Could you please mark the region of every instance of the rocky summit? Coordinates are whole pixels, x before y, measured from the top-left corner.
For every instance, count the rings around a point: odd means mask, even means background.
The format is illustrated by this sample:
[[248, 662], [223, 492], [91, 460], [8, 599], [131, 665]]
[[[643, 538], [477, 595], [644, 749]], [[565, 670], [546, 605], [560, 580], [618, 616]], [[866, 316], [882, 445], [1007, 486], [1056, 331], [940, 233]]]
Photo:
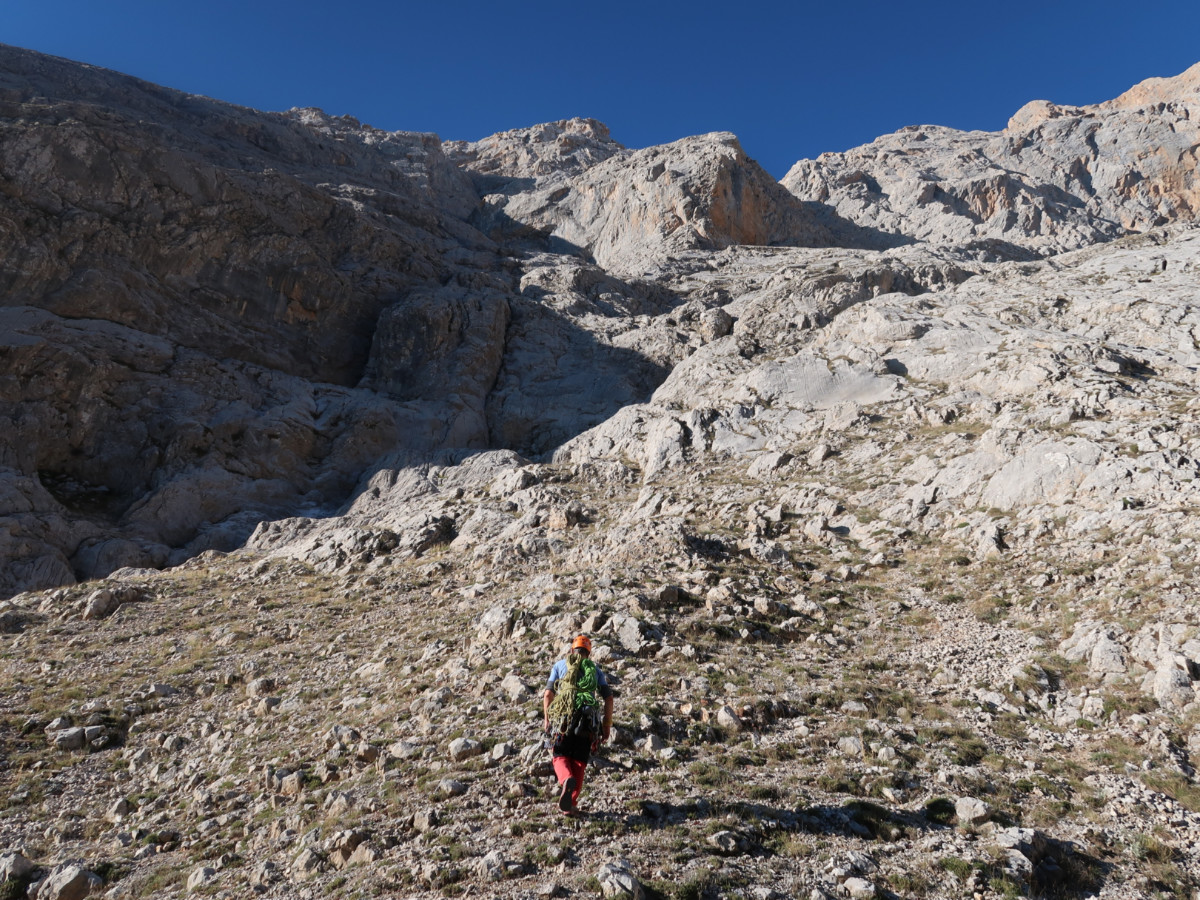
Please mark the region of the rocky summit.
[[[1079, 107], [1032, 101], [995, 134], [916, 125], [849, 152], [800, 161], [776, 183], [728, 132], [629, 150], [590, 118], [542, 124], [468, 142], [380, 129], [313, 109], [260, 113], [17, 48], [0, 49], [0, 897], [272, 897], [987, 898], [1193, 898], [1200, 889], [1200, 616], [1196, 580], [1200, 556], [1200, 69], [1146, 81], [1108, 103]], [[614, 732], [588, 768], [578, 814], [564, 817], [540, 727], [548, 669], [582, 631], [616, 691]]]

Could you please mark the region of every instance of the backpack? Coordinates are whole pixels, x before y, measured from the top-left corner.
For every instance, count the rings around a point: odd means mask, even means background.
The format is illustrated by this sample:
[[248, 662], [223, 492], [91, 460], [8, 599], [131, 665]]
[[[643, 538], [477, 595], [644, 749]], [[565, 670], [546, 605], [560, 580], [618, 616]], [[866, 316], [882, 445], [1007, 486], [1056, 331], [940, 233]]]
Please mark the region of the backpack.
[[572, 653], [567, 658], [567, 674], [559, 683], [557, 691], [549, 709], [549, 717], [552, 730], [565, 735], [599, 732], [601, 716], [598, 694], [599, 683], [598, 668], [591, 659], [581, 654]]

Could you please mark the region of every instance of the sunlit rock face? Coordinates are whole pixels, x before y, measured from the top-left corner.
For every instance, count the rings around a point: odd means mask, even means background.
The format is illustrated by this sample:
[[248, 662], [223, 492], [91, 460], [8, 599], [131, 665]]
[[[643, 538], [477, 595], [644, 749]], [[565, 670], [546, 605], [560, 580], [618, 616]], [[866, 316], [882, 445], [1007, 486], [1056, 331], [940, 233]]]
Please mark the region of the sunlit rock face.
[[1035, 100], [1017, 112], [1002, 132], [963, 132], [936, 126], [912, 126], [845, 153], [829, 153], [796, 163], [782, 181], [798, 198], [831, 204], [842, 216], [859, 224], [925, 242], [978, 247], [980, 253], [1017, 259], [1028, 253], [1053, 254], [1176, 221], [1194, 219], [1200, 209], [1200, 177], [1196, 174], [1200, 139], [1200, 68], [1198, 64], [1177, 77], [1148, 79], [1116, 99], [1093, 106], [1069, 107]]

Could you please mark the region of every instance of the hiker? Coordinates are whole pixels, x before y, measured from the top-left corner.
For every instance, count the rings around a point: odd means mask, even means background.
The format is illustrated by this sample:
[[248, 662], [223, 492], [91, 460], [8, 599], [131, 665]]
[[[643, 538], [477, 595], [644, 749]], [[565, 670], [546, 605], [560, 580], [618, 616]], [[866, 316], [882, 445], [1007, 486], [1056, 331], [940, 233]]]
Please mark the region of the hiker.
[[553, 742], [552, 757], [553, 768], [561, 788], [558, 805], [564, 815], [574, 812], [583, 783], [585, 769], [592, 753], [610, 737], [613, 709], [613, 693], [603, 672], [590, 658], [591, 640], [582, 633], [574, 639], [565, 659], [557, 661], [550, 673], [543, 699], [544, 729]]

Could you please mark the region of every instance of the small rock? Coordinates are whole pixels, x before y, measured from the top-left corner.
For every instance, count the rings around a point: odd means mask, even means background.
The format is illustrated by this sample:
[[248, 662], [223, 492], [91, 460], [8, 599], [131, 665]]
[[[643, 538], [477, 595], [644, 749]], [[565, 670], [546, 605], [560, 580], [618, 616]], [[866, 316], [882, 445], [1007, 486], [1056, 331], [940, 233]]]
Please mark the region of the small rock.
[[324, 858], [312, 848], [305, 848], [296, 858], [293, 862], [292, 867], [294, 878], [298, 881], [306, 880], [319, 872], [324, 864]]
[[381, 751], [379, 747], [367, 741], [362, 741], [354, 747], [354, 755], [357, 762], [368, 765], [375, 763], [379, 759]]
[[740, 731], [742, 727], [742, 720], [731, 707], [727, 705], [723, 705], [717, 712], [716, 717], [717, 724], [722, 727], [735, 731]]
[[708, 343], [728, 335], [732, 332], [734, 321], [733, 317], [723, 309], [718, 307], [705, 310], [699, 317], [698, 328], [700, 334], [704, 341]]
[[351, 855], [348, 861], [348, 865], [363, 865], [375, 862], [379, 857], [379, 853], [369, 843], [363, 843], [356, 848]]
[[505, 606], [493, 606], [484, 613], [479, 622], [476, 633], [478, 641], [486, 644], [495, 642], [505, 639], [511, 634], [515, 617], [515, 610]]
[[727, 830], [721, 830], [708, 837], [707, 842], [721, 853], [726, 854], [735, 854], [741, 852], [745, 849], [745, 842], [737, 833]]
[[339, 724], [331, 727], [324, 735], [324, 742], [327, 750], [337, 747], [347, 747], [358, 743], [362, 738], [361, 734], [356, 728]]
[[843, 882], [842, 888], [846, 895], [853, 900], [871, 900], [877, 896], [877, 890], [874, 883], [863, 878], [852, 877]]
[[59, 730], [51, 733], [50, 738], [55, 747], [60, 750], [69, 751], [81, 750], [87, 745], [85, 728], [75, 727]]
[[1191, 682], [1187, 672], [1169, 662], [1165, 664], [1161, 662], [1154, 676], [1152, 690], [1153, 696], [1165, 708], [1181, 708], [1195, 700], [1195, 693], [1191, 686]]
[[123, 820], [134, 808], [128, 799], [122, 797], [113, 803], [106, 812], [105, 819], [111, 823], [117, 823]]
[[97, 620], [105, 618], [113, 613], [121, 603], [110, 589], [103, 589], [93, 593], [87, 598], [82, 615], [83, 620]]
[[965, 825], [977, 825], [986, 822], [991, 816], [990, 807], [984, 802], [974, 797], [964, 797], [957, 800], [955, 807], [959, 823]]
[[490, 754], [492, 760], [499, 761], [517, 754], [518, 750], [515, 744], [511, 742], [502, 742], [493, 747]]
[[101, 725], [84, 726], [84, 739], [85, 743], [90, 744], [107, 736], [108, 732], [107, 728]]
[[845, 857], [846, 865], [850, 873], [855, 874], [862, 874], [877, 871], [879, 867], [873, 858], [867, 854], [859, 851], [852, 851], [846, 853]]
[[87, 870], [77, 863], [67, 862], [55, 867], [39, 887], [36, 895], [39, 900], [79, 900], [99, 891], [104, 885], [103, 880], [96, 874]]
[[492, 850], [478, 861], [478, 874], [486, 881], [493, 882], [503, 880], [506, 870], [506, 863], [503, 853], [499, 850]]
[[255, 867], [251, 874], [250, 881], [251, 886], [257, 888], [265, 888], [280, 880], [282, 876], [278, 867], [273, 861], [266, 860]]
[[484, 747], [480, 742], [467, 738], [458, 738], [450, 742], [449, 747], [449, 755], [452, 760], [456, 762], [460, 762], [480, 755], [484, 753]]
[[629, 862], [622, 859], [617, 859], [604, 864], [597, 873], [597, 879], [600, 884], [601, 892], [604, 897], [617, 898], [629, 898], [629, 900], [644, 900], [645, 894], [644, 888], [633, 872]]
[[340, 776], [337, 766], [325, 761], [321, 761], [314, 768], [313, 775], [323, 784], [327, 784], [333, 781], [339, 780]]
[[188, 891], [192, 892], [214, 880], [217, 875], [217, 870], [206, 866], [195, 869], [188, 878], [186, 885]]
[[751, 477], [762, 477], [772, 474], [792, 460], [792, 455], [786, 452], [778, 451], [768, 451], [759, 455], [749, 468], [747, 473]]
[[840, 738], [837, 743], [837, 747], [840, 752], [847, 756], [858, 758], [862, 758], [864, 751], [864, 745], [862, 739], [857, 736], [852, 735]]
[[254, 714], [258, 717], [264, 717], [272, 713], [280, 707], [281, 703], [281, 699], [277, 697], [268, 697], [260, 700], [254, 707]]
[[516, 675], [511, 673], [503, 678], [498, 686], [511, 703], [520, 703], [527, 699], [530, 695], [530, 691], [527, 685]]
[[422, 746], [405, 740], [401, 740], [392, 744], [387, 747], [387, 751], [390, 756], [400, 759], [407, 759], [419, 755], [422, 751]]
[[439, 781], [434, 790], [434, 796], [441, 799], [452, 797], [460, 796], [466, 793], [467, 789], [467, 785], [460, 781], [453, 779], [444, 779]]
[[306, 781], [306, 775], [302, 770], [289, 774], [283, 777], [280, 782], [279, 793], [285, 796], [297, 796], [301, 794], [304, 789]]
[[441, 820], [440, 816], [437, 810], [432, 808], [427, 808], [414, 813], [413, 826], [418, 832], [427, 832], [435, 828], [440, 824]]
[[276, 683], [275, 679], [268, 677], [260, 677], [249, 682], [246, 687], [248, 696], [255, 698], [265, 698], [274, 692], [276, 688]]
[[343, 816], [353, 808], [354, 804], [354, 799], [350, 794], [340, 791], [331, 791], [326, 797], [324, 805], [324, 809], [330, 816], [337, 817]]
[[0, 854], [0, 884], [9, 881], [19, 881], [25, 879], [36, 870], [36, 866], [21, 854], [14, 851], [7, 851]]

